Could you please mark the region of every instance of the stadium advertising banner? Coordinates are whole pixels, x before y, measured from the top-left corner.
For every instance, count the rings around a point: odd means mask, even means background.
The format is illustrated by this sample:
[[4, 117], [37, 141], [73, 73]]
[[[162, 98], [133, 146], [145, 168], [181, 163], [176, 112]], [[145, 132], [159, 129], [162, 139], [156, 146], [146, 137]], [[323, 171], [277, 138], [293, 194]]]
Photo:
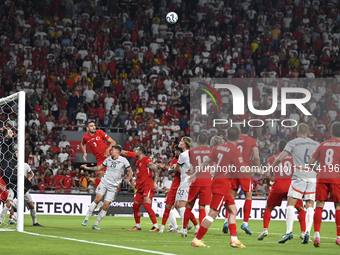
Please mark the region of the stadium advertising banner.
[[[252, 200], [252, 208], [250, 218], [252, 220], [262, 220], [264, 211], [266, 206], [266, 200]], [[324, 222], [334, 222], [335, 218], [334, 203], [329, 202], [325, 202], [324, 210], [322, 216]], [[164, 203], [165, 197], [154, 197], [153, 200], [152, 207], [158, 217], [162, 217], [165, 205]], [[272, 220], [285, 220], [286, 206], [287, 202], [283, 200], [281, 207], [277, 207], [271, 212]], [[243, 211], [244, 199], [236, 200], [235, 201], [238, 211], [236, 220], [237, 219], [243, 220]], [[199, 210], [198, 201], [197, 199], [195, 205], [192, 211], [197, 219], [199, 216]], [[225, 219], [225, 207], [220, 212], [216, 219]], [[177, 219], [179, 217], [177, 210], [176, 212]], [[298, 219], [298, 215], [296, 212], [296, 220]]]
[[[91, 195], [68, 195], [46, 194], [35, 194], [31, 194], [31, 195], [34, 202], [37, 214], [52, 215], [86, 215], [88, 208], [91, 203]], [[25, 214], [29, 214], [29, 210], [25, 209]]]

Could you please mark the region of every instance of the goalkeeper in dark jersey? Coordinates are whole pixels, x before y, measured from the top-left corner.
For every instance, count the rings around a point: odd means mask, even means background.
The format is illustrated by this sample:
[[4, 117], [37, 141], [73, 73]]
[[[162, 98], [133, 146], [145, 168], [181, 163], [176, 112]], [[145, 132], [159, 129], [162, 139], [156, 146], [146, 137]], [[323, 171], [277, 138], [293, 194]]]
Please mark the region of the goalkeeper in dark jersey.
[[[6, 185], [8, 189], [12, 189], [15, 197], [17, 197], [17, 166], [18, 162], [16, 154], [16, 148], [14, 147], [15, 143], [15, 139], [13, 131], [10, 129], [5, 129], [2, 131], [2, 135], [0, 135], [0, 156], [1, 172], [1, 176]], [[30, 181], [25, 177], [25, 187], [24, 194], [30, 189], [32, 185]]]

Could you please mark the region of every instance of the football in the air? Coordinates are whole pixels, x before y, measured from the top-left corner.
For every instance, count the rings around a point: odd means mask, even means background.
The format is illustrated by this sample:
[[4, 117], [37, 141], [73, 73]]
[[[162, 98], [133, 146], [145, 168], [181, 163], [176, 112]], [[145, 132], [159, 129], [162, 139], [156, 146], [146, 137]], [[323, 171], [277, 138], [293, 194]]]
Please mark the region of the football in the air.
[[169, 12], [166, 17], [167, 22], [171, 24], [173, 24], [177, 22], [178, 18], [178, 17], [177, 13], [173, 12]]

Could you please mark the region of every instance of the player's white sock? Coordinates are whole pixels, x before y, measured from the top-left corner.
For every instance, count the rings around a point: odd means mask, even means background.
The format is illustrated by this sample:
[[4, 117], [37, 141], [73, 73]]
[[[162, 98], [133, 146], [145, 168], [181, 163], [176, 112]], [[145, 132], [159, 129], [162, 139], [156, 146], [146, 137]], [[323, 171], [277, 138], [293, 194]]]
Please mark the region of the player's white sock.
[[89, 218], [96, 207], [98, 205], [94, 202], [92, 202], [88, 210], [87, 214], [85, 218], [85, 220], [89, 220]]
[[0, 223], [2, 221], [7, 214], [7, 213], [9, 209], [10, 208], [8, 208], [5, 206], [0, 215]]
[[101, 220], [106, 216], [107, 212], [108, 211], [101, 210], [99, 214], [95, 223], [95, 225], [98, 225]]
[[137, 224], [136, 225], [137, 228], [141, 228], [141, 224], [139, 223]]
[[181, 219], [182, 225], [183, 226], [184, 215], [185, 211], [185, 207], [180, 207], [182, 208], [176, 208], [179, 214]]
[[231, 240], [233, 241], [237, 241], [238, 240], [237, 236], [231, 236]]
[[154, 226], [152, 227], [159, 228], [158, 225], [158, 223], [156, 223], [152, 225]]
[[248, 226], [248, 222], [243, 222], [243, 225], [244, 223], [247, 227]]
[[177, 224], [175, 211], [176, 210], [172, 209], [169, 214], [169, 219], [168, 217], [169, 224], [170, 224], [172, 225], [174, 229], [178, 228], [178, 225]]
[[314, 232], [314, 238], [320, 238], [320, 232]]
[[295, 216], [294, 213], [294, 206], [287, 206], [286, 224], [286, 232], [287, 234], [293, 231], [293, 225]]
[[310, 207], [306, 209], [306, 232], [308, 231], [309, 234], [311, 230], [311, 228], [313, 224], [314, 209], [311, 207]]
[[163, 225], [162, 224], [160, 229], [163, 230], [164, 230], [165, 226]]
[[36, 210], [34, 209], [30, 209], [30, 214], [32, 218], [33, 224], [36, 224], [37, 223], [37, 219]]

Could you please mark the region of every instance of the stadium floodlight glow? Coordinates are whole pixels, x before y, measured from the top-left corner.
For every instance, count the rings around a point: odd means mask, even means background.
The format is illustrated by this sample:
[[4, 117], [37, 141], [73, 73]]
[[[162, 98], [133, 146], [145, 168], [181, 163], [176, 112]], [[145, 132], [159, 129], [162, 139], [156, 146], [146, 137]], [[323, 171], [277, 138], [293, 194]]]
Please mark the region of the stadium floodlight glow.
[[[281, 115], [284, 116], [286, 115], [286, 111], [287, 105], [292, 104], [296, 106], [304, 115], [312, 115], [302, 104], [309, 102], [311, 98], [311, 94], [309, 90], [302, 88], [291, 87], [287, 88], [281, 88]], [[217, 89], [228, 89], [231, 93], [233, 101], [233, 115], [245, 115], [245, 100], [243, 92], [240, 88], [234, 85], [230, 84], [216, 84], [215, 87]], [[253, 96], [253, 88], [248, 86], [247, 90], [248, 94], [247, 98], [247, 102], [248, 108], [251, 113], [255, 115], [262, 116], [270, 115], [276, 111], [278, 103], [278, 87], [272, 87], [273, 100], [271, 108], [267, 110], [258, 110], [254, 108], [252, 94]], [[202, 115], [207, 115], [207, 100], [206, 94], [201, 94], [201, 109]], [[287, 93], [298, 93], [305, 94], [305, 98], [291, 99], [287, 98]]]

